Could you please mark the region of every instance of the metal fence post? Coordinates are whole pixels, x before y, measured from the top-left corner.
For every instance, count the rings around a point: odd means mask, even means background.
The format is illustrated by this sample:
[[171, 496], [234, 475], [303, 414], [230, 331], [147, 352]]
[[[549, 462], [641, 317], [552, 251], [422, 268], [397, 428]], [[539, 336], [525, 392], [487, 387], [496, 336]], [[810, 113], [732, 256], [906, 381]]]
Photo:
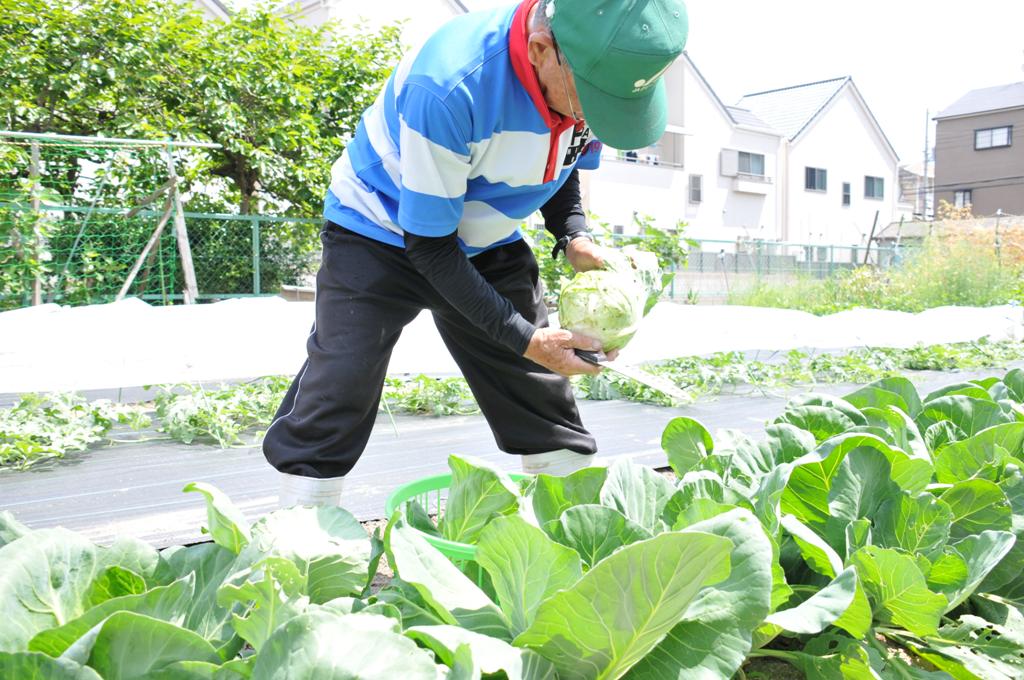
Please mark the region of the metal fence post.
[[33, 141], [30, 146], [31, 152], [30, 166], [31, 200], [31, 205], [33, 224], [33, 259], [37, 264], [33, 284], [32, 305], [38, 305], [42, 304], [42, 279], [38, 268], [38, 264], [43, 248], [41, 223], [42, 217], [40, 210], [41, 203], [40, 178], [40, 147], [38, 141]]
[[252, 220], [252, 261], [253, 293], [257, 295], [261, 294], [260, 247], [260, 218], [255, 216]]

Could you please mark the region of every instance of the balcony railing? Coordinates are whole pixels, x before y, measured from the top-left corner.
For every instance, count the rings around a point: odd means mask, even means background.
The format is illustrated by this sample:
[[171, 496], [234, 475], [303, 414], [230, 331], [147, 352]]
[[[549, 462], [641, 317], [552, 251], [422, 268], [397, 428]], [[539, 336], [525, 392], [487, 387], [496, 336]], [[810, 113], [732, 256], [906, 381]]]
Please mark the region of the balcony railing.
[[774, 180], [770, 177], [765, 175], [760, 175], [740, 172], [735, 176], [739, 180], [757, 182], [768, 184], [772, 184]]
[[658, 154], [651, 153], [637, 152], [635, 156], [629, 156], [626, 152], [611, 150], [602, 154], [602, 161], [611, 161], [641, 165], [652, 166], [657, 166], [669, 168], [682, 168], [683, 164], [666, 160]]

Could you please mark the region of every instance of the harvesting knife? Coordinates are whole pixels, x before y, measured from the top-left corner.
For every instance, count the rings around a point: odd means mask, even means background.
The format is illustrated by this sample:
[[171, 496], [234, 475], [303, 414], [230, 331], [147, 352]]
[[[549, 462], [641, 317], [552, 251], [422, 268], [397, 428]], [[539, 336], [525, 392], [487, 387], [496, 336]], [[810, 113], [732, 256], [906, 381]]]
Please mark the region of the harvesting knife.
[[609, 361], [604, 352], [598, 351], [594, 352], [579, 349], [575, 349], [575, 354], [584, 361], [612, 371], [636, 381], [652, 389], [662, 393], [681, 403], [689, 402], [691, 398], [668, 379], [654, 375], [635, 366], [622, 365]]

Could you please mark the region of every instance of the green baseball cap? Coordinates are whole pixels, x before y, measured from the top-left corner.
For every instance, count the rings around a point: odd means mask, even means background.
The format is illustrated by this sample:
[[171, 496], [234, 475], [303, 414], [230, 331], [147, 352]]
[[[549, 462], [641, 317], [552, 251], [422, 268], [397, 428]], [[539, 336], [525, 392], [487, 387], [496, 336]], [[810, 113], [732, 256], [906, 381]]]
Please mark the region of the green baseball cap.
[[616, 149], [639, 149], [653, 144], [663, 135], [667, 124], [668, 104], [663, 75], [684, 50], [688, 33], [688, 20], [685, 5], [681, 0], [549, 0], [545, 8], [556, 43], [572, 69], [581, 105], [589, 127], [602, 142]]

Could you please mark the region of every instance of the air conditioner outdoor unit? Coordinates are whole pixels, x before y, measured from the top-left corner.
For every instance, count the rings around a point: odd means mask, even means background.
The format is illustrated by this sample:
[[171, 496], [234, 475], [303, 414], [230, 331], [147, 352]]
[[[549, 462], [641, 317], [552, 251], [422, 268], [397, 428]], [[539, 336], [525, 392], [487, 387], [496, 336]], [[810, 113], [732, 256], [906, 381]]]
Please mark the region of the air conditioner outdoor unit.
[[739, 174], [738, 151], [729, 149], [722, 149], [720, 156], [721, 175], [728, 177], [735, 177]]

